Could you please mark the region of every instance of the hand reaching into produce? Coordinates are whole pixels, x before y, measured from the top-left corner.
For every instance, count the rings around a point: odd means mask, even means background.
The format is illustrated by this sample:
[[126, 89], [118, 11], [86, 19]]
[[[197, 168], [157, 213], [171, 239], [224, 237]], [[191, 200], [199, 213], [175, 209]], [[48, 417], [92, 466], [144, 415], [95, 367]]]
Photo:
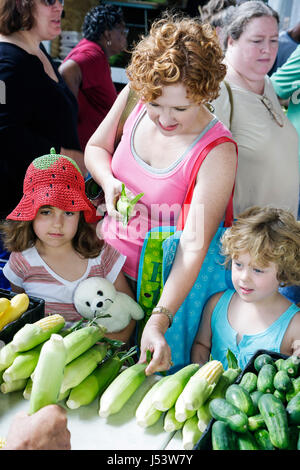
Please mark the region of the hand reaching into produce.
[[50, 405], [41, 409], [32, 416], [28, 416], [25, 412], [21, 412], [16, 415], [11, 425], [7, 438], [7, 443], [4, 449], [7, 450], [71, 450], [70, 433], [67, 427], [67, 419], [65, 410], [61, 407], [57, 405]]
[[295, 340], [292, 345], [292, 354], [293, 356], [297, 356], [300, 357], [300, 340]]
[[146, 353], [148, 349], [151, 352], [152, 358], [145, 371], [146, 375], [150, 375], [157, 371], [162, 371], [167, 370], [172, 366], [171, 355], [171, 351], [164, 337], [164, 333], [168, 326], [166, 323], [166, 319], [164, 317], [159, 319], [157, 315], [152, 315], [148, 321], [147, 330], [145, 330], [141, 340], [141, 353], [139, 362], [143, 363], [147, 361]]

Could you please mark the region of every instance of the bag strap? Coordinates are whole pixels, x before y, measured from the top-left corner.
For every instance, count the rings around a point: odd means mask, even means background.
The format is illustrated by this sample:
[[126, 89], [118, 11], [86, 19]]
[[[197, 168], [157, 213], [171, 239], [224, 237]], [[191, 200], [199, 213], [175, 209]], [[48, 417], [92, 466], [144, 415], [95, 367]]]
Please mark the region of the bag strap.
[[139, 98], [135, 91], [130, 88], [129, 89], [129, 93], [127, 99], [127, 101], [120, 118], [117, 129], [116, 134], [114, 146], [114, 150], [117, 147], [121, 139], [123, 132], [123, 128], [126, 120], [137, 103]]
[[[236, 142], [228, 137], [224, 136], [218, 138], [210, 143], [202, 150], [195, 163], [191, 174], [190, 181], [183, 205], [180, 213], [177, 225], [177, 230], [183, 230], [188, 214], [193, 195], [195, 185], [198, 172], [200, 167], [207, 155], [213, 148], [222, 143], [229, 142], [235, 144], [236, 150], [238, 154], [238, 148]], [[227, 227], [231, 226], [233, 221], [233, 202], [234, 186], [226, 209], [225, 215], [224, 226]]]
[[233, 101], [233, 97], [232, 90], [229, 83], [225, 80], [224, 79], [224, 83], [227, 90], [229, 96], [230, 108], [229, 128], [230, 130], [232, 126], [233, 112], [233, 106], [234, 108]]

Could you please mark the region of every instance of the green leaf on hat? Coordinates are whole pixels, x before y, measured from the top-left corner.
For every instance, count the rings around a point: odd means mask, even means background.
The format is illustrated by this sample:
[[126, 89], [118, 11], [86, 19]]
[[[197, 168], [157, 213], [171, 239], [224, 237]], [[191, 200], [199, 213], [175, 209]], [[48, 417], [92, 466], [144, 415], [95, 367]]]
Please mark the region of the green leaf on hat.
[[41, 169], [42, 170], [51, 168], [55, 163], [63, 157], [64, 158], [68, 160], [77, 170], [80, 174], [82, 174], [80, 169], [75, 161], [69, 157], [64, 155], [58, 154], [56, 154], [55, 148], [52, 147], [50, 150], [50, 154], [45, 155], [34, 159], [33, 164], [37, 169]]

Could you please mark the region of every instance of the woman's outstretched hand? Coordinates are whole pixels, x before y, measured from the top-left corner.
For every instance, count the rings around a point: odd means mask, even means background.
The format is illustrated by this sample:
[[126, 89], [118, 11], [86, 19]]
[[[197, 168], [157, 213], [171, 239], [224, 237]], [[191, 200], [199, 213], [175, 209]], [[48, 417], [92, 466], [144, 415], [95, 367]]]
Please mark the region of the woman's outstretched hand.
[[147, 351], [150, 351], [151, 355], [151, 359], [145, 371], [146, 375], [150, 375], [155, 372], [167, 370], [172, 366], [171, 357], [171, 350], [164, 337], [164, 332], [167, 328], [166, 322], [168, 320], [164, 318], [155, 318], [159, 315], [154, 315], [149, 318], [143, 332], [141, 342], [141, 353], [139, 362], [144, 364], [147, 360]]

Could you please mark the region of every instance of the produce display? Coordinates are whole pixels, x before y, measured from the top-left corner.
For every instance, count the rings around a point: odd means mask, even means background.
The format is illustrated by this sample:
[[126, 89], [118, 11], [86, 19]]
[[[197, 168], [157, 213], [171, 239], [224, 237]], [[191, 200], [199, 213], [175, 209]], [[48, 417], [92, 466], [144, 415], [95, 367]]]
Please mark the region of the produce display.
[[[145, 429], [155, 424], [162, 418], [165, 432], [170, 433], [180, 430], [184, 449], [204, 448], [198, 443], [209, 437], [212, 450], [271, 450], [300, 449], [300, 359], [294, 356], [276, 360], [268, 354], [259, 354], [254, 360], [254, 370], [242, 373], [233, 354], [227, 350], [228, 369], [224, 370], [221, 362], [211, 359], [202, 366], [190, 364], [171, 374], [156, 375], [151, 387], [136, 404], [135, 419], [138, 426]], [[43, 318], [32, 324], [27, 324], [16, 333], [11, 341], [0, 350], [0, 391], [5, 394], [14, 391], [23, 391], [23, 397], [29, 401], [29, 414], [34, 413], [44, 406], [65, 400], [65, 406], [71, 410], [90, 404], [97, 398], [99, 419], [107, 418], [120, 411], [146, 379], [145, 371], [147, 364], [134, 363], [132, 357], [136, 352], [136, 346], [127, 351], [120, 348], [123, 343], [105, 338], [106, 329], [98, 324], [82, 323], [69, 330], [65, 328], [65, 319], [57, 314]]]
[[212, 400], [209, 405], [209, 410], [214, 419], [210, 432], [212, 450], [300, 450], [300, 358], [293, 356], [283, 359], [274, 360], [268, 353], [258, 354], [254, 361], [255, 372], [246, 371], [239, 383], [233, 384], [228, 387], [223, 398], [217, 398]]

